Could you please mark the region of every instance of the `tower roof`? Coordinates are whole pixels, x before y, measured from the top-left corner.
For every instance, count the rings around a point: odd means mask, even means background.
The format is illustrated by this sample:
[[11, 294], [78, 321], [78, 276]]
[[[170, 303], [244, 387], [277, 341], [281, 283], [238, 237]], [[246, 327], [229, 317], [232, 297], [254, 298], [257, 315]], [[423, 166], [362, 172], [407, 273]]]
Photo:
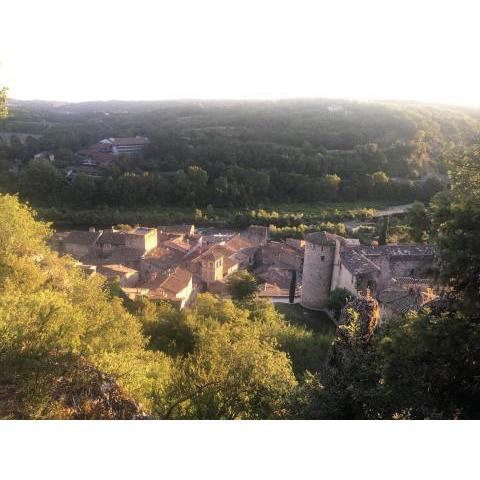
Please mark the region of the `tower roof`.
[[335, 235], [323, 231], [321, 232], [316, 232], [310, 233], [305, 235], [305, 240], [310, 243], [318, 245], [329, 246], [335, 246]]

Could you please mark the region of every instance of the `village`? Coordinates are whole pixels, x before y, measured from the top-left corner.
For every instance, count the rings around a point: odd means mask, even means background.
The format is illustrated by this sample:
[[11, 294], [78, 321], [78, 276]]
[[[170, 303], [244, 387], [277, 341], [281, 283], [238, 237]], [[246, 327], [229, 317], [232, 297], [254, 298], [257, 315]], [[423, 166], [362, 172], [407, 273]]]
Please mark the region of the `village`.
[[282, 303], [300, 303], [305, 309], [329, 312], [328, 304], [331, 292], [339, 288], [349, 291], [353, 295], [374, 295], [379, 302], [383, 316], [420, 310], [425, 304], [437, 298], [434, 286], [435, 252], [432, 246], [420, 244], [361, 245], [358, 239], [348, 238], [325, 232], [307, 233], [304, 240], [288, 238], [284, 241], [273, 241], [268, 238], [268, 227], [252, 225], [242, 232], [222, 231], [207, 229], [196, 230], [195, 225], [171, 225], [158, 227], [122, 226], [101, 230], [91, 227], [88, 231], [76, 230], [57, 235], [56, 247], [61, 253], [71, 255], [88, 275], [101, 274], [111, 281], [117, 280], [124, 295], [130, 299], [144, 297], [154, 301], [169, 301], [181, 309], [193, 304], [198, 293], [208, 292], [225, 298], [229, 297], [228, 278], [236, 272], [247, 269], [259, 280], [258, 296]]
[[[229, 298], [228, 278], [240, 270], [247, 270], [254, 275], [258, 283], [258, 296], [276, 303], [297, 303], [307, 310], [326, 312], [334, 321], [334, 316], [329, 307], [329, 300], [334, 290], [341, 289], [353, 295], [373, 295], [379, 303], [382, 318], [418, 310], [438, 297], [434, 283], [436, 260], [434, 248], [427, 244], [380, 244], [375, 240], [363, 245], [358, 238], [348, 238], [322, 231], [314, 231], [306, 234], [304, 239], [290, 238], [280, 241], [270, 239], [268, 226], [250, 225], [244, 232], [201, 228], [190, 224], [149, 227], [121, 225], [101, 230], [91, 227], [88, 231], [80, 230], [57, 234], [55, 243], [58, 251], [73, 257], [87, 275], [101, 274], [111, 281], [117, 281], [124, 296], [132, 300], [141, 297], [154, 301], [169, 301], [180, 309], [191, 306], [199, 293], [208, 292], [224, 298]], [[146, 136], [104, 138], [88, 148], [77, 152], [78, 166], [67, 169], [67, 178], [74, 177], [79, 171], [95, 178], [98, 174], [97, 167], [107, 165], [121, 158], [137, 158], [151, 142]], [[378, 218], [403, 213], [414, 204], [406, 204], [377, 212]], [[352, 237], [364, 223], [356, 221], [345, 224]], [[34, 157], [55, 160], [51, 152], [41, 152]]]

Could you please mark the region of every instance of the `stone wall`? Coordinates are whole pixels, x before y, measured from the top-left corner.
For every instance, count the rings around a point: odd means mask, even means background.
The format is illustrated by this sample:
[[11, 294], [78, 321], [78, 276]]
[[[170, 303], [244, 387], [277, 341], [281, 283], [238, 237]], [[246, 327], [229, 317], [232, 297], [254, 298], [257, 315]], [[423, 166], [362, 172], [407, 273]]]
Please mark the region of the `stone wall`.
[[356, 286], [355, 277], [345, 266], [340, 263], [338, 269], [338, 273], [334, 288], [343, 288], [348, 290], [355, 294], [356, 294]]
[[336, 247], [328, 245], [319, 245], [307, 241], [305, 244], [305, 255], [302, 280], [302, 290], [301, 303], [305, 308], [318, 309], [326, 309], [331, 289], [333, 267], [335, 255]]

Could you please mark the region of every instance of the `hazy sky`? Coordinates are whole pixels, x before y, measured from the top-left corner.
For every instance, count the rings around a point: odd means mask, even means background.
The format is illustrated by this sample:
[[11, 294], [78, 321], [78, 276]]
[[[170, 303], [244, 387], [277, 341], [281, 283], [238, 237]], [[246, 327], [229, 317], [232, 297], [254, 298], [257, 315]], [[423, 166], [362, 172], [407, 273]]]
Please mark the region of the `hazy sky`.
[[285, 1], [247, 0], [4, 0], [0, 8], [0, 84], [9, 84], [12, 98], [65, 100], [72, 101], [119, 99], [221, 98], [341, 97], [406, 99], [480, 105], [480, 1], [370, 0]]

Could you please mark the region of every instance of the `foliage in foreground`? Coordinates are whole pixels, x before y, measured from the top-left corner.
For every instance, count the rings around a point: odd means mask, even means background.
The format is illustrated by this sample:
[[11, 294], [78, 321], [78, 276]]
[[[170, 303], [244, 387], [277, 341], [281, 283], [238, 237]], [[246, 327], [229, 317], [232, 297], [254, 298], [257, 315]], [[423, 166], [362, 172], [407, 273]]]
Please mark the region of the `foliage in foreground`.
[[[474, 149], [452, 163], [452, 185], [449, 191], [436, 197], [427, 213], [432, 224], [437, 226], [443, 279], [452, 294], [420, 313], [389, 320], [385, 326], [374, 329], [357, 304], [348, 305], [325, 364], [328, 338], [289, 324], [270, 304], [253, 297], [235, 303], [206, 295], [200, 296], [196, 307], [179, 312], [166, 305], [155, 305], [145, 301], [133, 302], [127, 311], [119, 298], [113, 297], [100, 276], [85, 278], [68, 258], [60, 258], [48, 248], [46, 241], [51, 233], [48, 225], [35, 220], [33, 212], [13, 196], [0, 196], [0, 324], [0, 416], [20, 418], [88, 418], [88, 411], [73, 415], [70, 404], [58, 389], [64, 378], [70, 378], [80, 359], [115, 378], [124, 395], [136, 399], [153, 418], [369, 418], [480, 418], [480, 349], [478, 220], [480, 156]], [[90, 389], [87, 379], [80, 381], [80, 388]], [[111, 418], [102, 412], [95, 411], [95, 418]]]
[[35, 220], [33, 212], [13, 196], [0, 196], [0, 223], [5, 226], [0, 232], [0, 378], [1, 384], [16, 397], [15, 408], [9, 415], [25, 418], [68, 418], [70, 411], [58, 389], [59, 381], [77, 368], [79, 359], [116, 378], [125, 395], [135, 398], [145, 410], [156, 418], [288, 418], [290, 400], [305, 369], [319, 370], [325, 354], [313, 352], [318, 344], [317, 334], [286, 323], [270, 304], [251, 298], [249, 308], [243, 308], [229, 301], [222, 301], [208, 295], [201, 296], [195, 308], [179, 312], [165, 305], [155, 305], [145, 301], [135, 302], [128, 312], [118, 297], [113, 297], [101, 276], [85, 277], [69, 258], [57, 256], [46, 243], [51, 233], [49, 225]]

